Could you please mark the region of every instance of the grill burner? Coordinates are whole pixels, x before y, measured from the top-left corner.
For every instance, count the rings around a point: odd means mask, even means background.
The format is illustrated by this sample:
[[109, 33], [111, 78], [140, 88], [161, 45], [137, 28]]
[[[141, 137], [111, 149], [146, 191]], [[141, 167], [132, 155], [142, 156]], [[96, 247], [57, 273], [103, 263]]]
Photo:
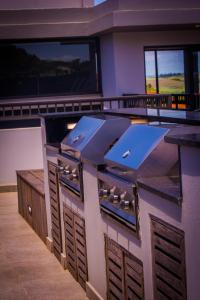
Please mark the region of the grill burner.
[[58, 170], [60, 174], [59, 178], [61, 185], [65, 187], [67, 192], [74, 196], [83, 202], [83, 190], [82, 167], [83, 160], [87, 161], [88, 160], [96, 165], [100, 165], [104, 163], [104, 156], [105, 154], [111, 146], [121, 135], [127, 129], [130, 124], [129, 120], [125, 118], [100, 115], [87, 117], [85, 116], [81, 118], [73, 130], [65, 137], [61, 143], [61, 155], [59, 155], [58, 164]]
[[169, 131], [169, 129], [161, 127], [157, 127], [146, 125], [131, 125], [121, 137], [119, 140], [104, 157], [106, 164], [104, 171], [98, 171], [98, 179], [100, 206], [102, 213], [108, 215], [133, 230], [137, 235], [139, 234], [138, 211], [138, 198], [136, 184], [136, 179], [141, 176], [146, 177], [163, 176], [169, 174], [177, 164], [178, 158], [177, 148], [164, 142], [164, 137]]

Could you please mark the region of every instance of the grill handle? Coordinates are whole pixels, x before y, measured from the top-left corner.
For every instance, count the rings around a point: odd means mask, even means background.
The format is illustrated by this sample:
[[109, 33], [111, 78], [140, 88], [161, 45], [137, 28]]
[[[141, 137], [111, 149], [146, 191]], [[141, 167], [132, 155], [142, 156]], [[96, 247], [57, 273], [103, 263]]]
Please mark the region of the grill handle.
[[68, 149], [62, 148], [62, 150], [66, 153], [73, 153], [71, 154], [75, 155], [77, 151], [73, 149]]
[[113, 174], [120, 176], [128, 175], [132, 173], [131, 171], [127, 170], [123, 170], [118, 167], [114, 166], [116, 167], [108, 167], [107, 165], [106, 169], [107, 171]]

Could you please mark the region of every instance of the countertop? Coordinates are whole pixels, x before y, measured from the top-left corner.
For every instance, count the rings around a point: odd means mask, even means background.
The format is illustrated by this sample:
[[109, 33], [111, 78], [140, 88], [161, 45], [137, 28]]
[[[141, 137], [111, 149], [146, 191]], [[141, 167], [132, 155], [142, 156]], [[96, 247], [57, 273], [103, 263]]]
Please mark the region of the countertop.
[[200, 134], [181, 134], [183, 135], [178, 135], [166, 136], [165, 139], [166, 142], [179, 145], [182, 146], [199, 147], [200, 147]]
[[123, 116], [134, 117], [142, 117], [147, 119], [150, 121], [166, 122], [193, 125], [200, 125], [200, 112], [195, 112], [180, 110], [157, 109], [147, 108], [123, 108], [121, 109], [116, 109], [108, 110], [104, 111], [104, 113], [117, 114]]
[[45, 196], [44, 187], [44, 171], [40, 169], [36, 169], [38, 170], [18, 170], [17, 172], [17, 176], [21, 177], [24, 181], [28, 184], [40, 194], [43, 196]]
[[137, 180], [138, 186], [146, 190], [156, 194], [161, 197], [173, 202], [174, 202], [179, 205], [181, 205], [182, 198], [181, 193], [181, 189], [179, 179], [178, 177], [174, 177], [162, 176], [162, 177], [142, 178], [141, 178]]

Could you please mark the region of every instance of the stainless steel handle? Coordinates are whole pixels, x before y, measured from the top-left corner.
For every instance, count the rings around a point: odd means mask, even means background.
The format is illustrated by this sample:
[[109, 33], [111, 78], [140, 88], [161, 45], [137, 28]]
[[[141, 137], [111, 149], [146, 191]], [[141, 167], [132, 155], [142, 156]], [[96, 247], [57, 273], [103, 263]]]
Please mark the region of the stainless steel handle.
[[119, 176], [121, 176], [129, 174], [131, 171], [127, 171], [126, 169], [126, 171], [121, 169], [117, 167], [109, 167], [107, 166], [106, 168], [109, 172]]

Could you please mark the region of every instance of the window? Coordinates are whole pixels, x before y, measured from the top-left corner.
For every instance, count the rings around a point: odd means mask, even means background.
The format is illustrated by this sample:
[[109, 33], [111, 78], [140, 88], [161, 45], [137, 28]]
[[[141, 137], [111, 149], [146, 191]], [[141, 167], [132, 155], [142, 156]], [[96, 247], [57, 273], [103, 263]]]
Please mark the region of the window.
[[145, 51], [145, 57], [146, 75], [146, 87], [147, 93], [152, 94], [157, 93], [156, 80], [156, 70], [155, 55], [155, 51]]
[[94, 93], [99, 92], [98, 60], [96, 40], [76, 40], [74, 41], [69, 40], [65, 41], [43, 41], [8, 43], [0, 43], [0, 98], [31, 96], [60, 95], [71, 94]]
[[174, 94], [183, 94], [200, 93], [200, 45], [187, 45], [180, 47], [175, 47], [145, 48], [145, 61], [146, 83], [146, 92], [149, 94], [155, 93]]
[[156, 50], [152, 51], [145, 51], [145, 56], [146, 78], [146, 89], [147, 93], [175, 94], [176, 93], [178, 94], [185, 93], [185, 86], [184, 63], [184, 54], [183, 50]]
[[193, 75], [194, 79], [194, 88], [196, 93], [200, 93], [200, 51], [196, 51], [195, 53], [194, 51], [194, 77]]
[[198, 92], [200, 92], [200, 51], [198, 51]]
[[157, 59], [158, 77], [158, 81], [159, 93], [168, 94], [172, 94], [179, 93], [177, 94], [185, 93], [185, 86], [184, 65], [184, 60], [183, 51], [181, 50], [174, 50], [170, 51], [157, 51]]

